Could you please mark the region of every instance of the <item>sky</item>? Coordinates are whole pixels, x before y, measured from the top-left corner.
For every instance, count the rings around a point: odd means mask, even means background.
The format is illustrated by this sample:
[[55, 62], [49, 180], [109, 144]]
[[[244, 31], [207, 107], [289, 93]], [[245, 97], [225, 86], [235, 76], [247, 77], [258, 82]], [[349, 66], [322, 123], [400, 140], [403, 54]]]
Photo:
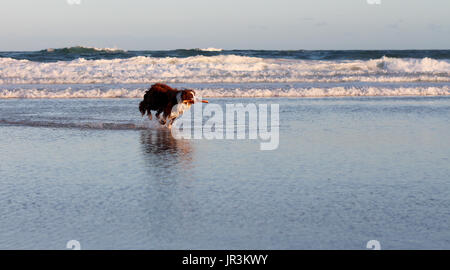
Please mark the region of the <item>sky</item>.
[[[254, 0], [63, 0], [0, 0], [0, 51], [39, 50], [49, 48], [58, 48], [74, 46], [85, 46], [103, 48], [117, 48], [129, 50], [162, 50], [186, 48], [263, 49], [450, 49], [450, 0]], [[377, 1], [381, 4], [369, 4]]]

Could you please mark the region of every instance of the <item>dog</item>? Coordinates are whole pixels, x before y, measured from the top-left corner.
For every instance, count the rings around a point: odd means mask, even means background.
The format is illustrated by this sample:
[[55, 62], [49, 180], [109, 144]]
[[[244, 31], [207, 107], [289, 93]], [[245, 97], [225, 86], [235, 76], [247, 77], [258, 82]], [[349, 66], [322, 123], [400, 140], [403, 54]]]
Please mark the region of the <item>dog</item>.
[[[155, 115], [161, 125], [166, 125], [170, 127], [178, 116], [182, 114], [184, 110], [188, 109], [196, 100], [195, 91], [190, 89], [179, 90], [172, 88], [166, 84], [156, 83], [151, 86], [146, 92], [143, 98], [139, 105], [139, 110], [143, 117], [146, 113], [151, 121], [152, 119], [152, 111], [156, 111]], [[209, 103], [206, 100], [202, 100], [203, 103]], [[163, 117], [159, 117], [161, 113], [163, 113]]]

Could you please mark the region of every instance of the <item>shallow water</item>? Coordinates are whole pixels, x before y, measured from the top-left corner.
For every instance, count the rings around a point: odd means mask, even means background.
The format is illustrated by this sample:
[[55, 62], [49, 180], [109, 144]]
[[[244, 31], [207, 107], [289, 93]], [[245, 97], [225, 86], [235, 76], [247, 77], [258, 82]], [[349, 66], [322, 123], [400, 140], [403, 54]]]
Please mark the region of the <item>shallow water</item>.
[[368, 240], [377, 239], [383, 249], [450, 249], [450, 138], [450, 97], [397, 97], [393, 98], [369, 97], [342, 98], [312, 98], [210, 99], [210, 103], [280, 103], [280, 144], [276, 151], [260, 151], [258, 140], [175, 140], [169, 131], [142, 119], [137, 110], [138, 99], [16, 99], [0, 100], [0, 249], [64, 249], [68, 240], [79, 240], [83, 249], [364, 249]]

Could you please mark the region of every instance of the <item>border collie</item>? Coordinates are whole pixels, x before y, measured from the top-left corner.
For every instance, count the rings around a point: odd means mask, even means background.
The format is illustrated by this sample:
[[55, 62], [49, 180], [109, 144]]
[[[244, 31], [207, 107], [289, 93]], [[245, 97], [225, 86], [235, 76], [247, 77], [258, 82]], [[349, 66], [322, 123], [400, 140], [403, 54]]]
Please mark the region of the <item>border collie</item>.
[[[156, 83], [149, 88], [146, 92], [143, 99], [139, 105], [139, 110], [143, 116], [147, 113], [150, 120], [152, 119], [152, 111], [156, 111], [155, 115], [161, 125], [166, 125], [170, 127], [177, 117], [190, 107], [190, 106], [196, 102], [195, 91], [188, 89], [180, 90], [172, 88], [166, 84]], [[173, 110], [174, 106], [177, 106], [176, 111]], [[202, 100], [203, 103], [209, 103], [205, 100]], [[159, 116], [163, 113], [162, 117]]]

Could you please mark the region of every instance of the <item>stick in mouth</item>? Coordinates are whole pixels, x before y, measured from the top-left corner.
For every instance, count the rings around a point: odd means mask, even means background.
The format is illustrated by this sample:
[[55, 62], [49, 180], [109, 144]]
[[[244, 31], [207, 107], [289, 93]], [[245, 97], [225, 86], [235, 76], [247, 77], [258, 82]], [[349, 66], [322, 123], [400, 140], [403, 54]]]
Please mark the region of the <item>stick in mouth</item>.
[[[188, 104], [193, 104], [196, 103], [192, 100], [184, 100], [183, 103]], [[205, 100], [201, 100], [202, 103], [209, 103], [209, 101]]]

